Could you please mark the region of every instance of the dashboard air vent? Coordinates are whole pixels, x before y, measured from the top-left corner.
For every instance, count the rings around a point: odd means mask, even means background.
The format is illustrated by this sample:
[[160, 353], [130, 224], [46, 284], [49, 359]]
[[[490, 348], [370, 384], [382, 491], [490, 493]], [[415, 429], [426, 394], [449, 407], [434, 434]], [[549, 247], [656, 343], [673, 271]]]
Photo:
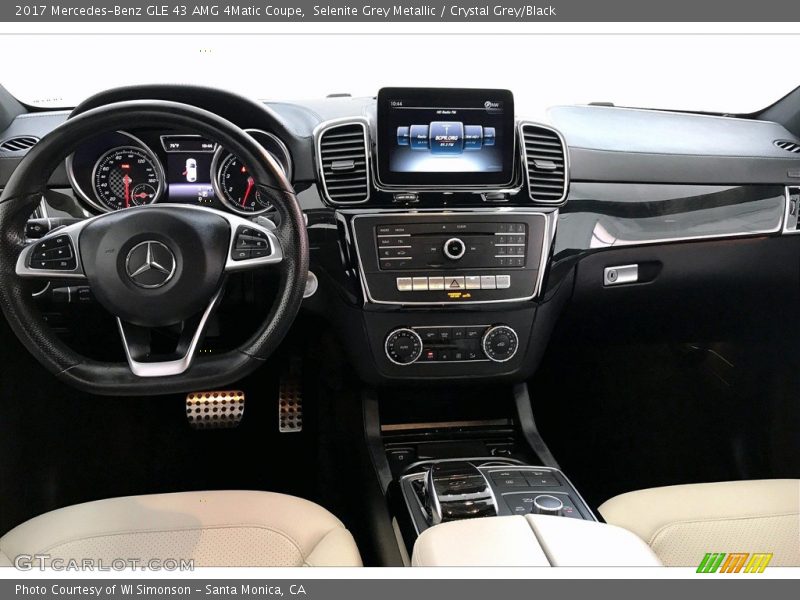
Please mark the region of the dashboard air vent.
[[32, 136], [17, 136], [15, 137], [9, 138], [0, 143], [0, 150], [7, 152], [18, 152], [27, 150], [33, 147], [39, 140], [39, 138]]
[[800, 143], [794, 142], [787, 140], [776, 140], [773, 142], [775, 146], [788, 152], [796, 153], [800, 153]]
[[525, 169], [530, 198], [535, 202], [544, 203], [559, 204], [565, 200], [568, 186], [567, 174], [568, 170], [568, 162], [565, 145], [560, 135], [554, 130], [547, 127], [527, 123], [523, 123], [520, 128], [521, 136], [524, 147], [525, 159]]
[[324, 126], [318, 135], [317, 148], [322, 187], [326, 198], [334, 204], [364, 203], [369, 197], [369, 162], [367, 128], [366, 123], [352, 122]]

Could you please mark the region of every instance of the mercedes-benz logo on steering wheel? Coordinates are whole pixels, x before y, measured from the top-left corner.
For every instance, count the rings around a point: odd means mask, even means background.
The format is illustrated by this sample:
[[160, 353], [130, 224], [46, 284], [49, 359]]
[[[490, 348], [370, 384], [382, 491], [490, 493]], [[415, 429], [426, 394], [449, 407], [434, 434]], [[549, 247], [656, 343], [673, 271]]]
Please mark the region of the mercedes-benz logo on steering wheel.
[[176, 260], [172, 251], [163, 243], [156, 241], [146, 241], [138, 244], [129, 251], [126, 260], [126, 273], [133, 283], [140, 287], [149, 289], [162, 287], [174, 276], [176, 269]]

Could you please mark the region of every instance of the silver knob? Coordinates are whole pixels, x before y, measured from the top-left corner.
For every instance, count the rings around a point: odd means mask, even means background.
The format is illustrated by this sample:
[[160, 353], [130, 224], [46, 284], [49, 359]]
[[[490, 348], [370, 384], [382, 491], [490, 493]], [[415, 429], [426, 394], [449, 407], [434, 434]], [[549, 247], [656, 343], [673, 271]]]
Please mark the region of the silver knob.
[[458, 260], [462, 258], [466, 251], [465, 243], [459, 238], [450, 238], [444, 243], [443, 250], [446, 257], [452, 260]]
[[385, 352], [390, 361], [398, 365], [404, 366], [415, 362], [421, 355], [423, 348], [423, 344], [421, 338], [414, 330], [407, 328], [400, 328], [391, 332], [386, 339], [385, 344]]
[[482, 347], [484, 352], [489, 359], [495, 362], [505, 362], [511, 359], [516, 354], [519, 344], [519, 340], [515, 331], [510, 327], [506, 325], [497, 325], [488, 329], [484, 334], [482, 341]]
[[552, 495], [543, 494], [535, 497], [533, 502], [535, 515], [536, 514], [556, 516], [560, 515], [564, 506], [562, 501], [558, 498]]

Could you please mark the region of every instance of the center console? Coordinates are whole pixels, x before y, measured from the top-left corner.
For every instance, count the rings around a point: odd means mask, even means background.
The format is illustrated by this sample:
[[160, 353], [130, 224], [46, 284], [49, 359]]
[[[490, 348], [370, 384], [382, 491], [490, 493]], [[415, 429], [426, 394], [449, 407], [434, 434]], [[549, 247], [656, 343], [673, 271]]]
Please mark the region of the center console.
[[545, 339], [534, 334], [534, 320], [544, 300], [545, 278], [558, 217], [557, 208], [564, 199], [568, 182], [566, 146], [557, 131], [516, 120], [512, 92], [498, 89], [386, 88], [379, 90], [374, 109], [363, 116], [326, 122], [314, 131], [322, 194], [334, 208], [349, 266], [348, 281], [358, 286], [362, 302], [359, 313], [368, 347], [359, 341], [354, 358], [363, 380], [378, 383], [394, 380], [525, 379], [533, 369]]
[[403, 476], [400, 480], [401, 491], [417, 534], [440, 523], [487, 516], [534, 515], [558, 516], [571, 519], [597, 521], [596, 517], [563, 473], [555, 468], [522, 465], [487, 459], [453, 460], [432, 461], [418, 466], [418, 471]]

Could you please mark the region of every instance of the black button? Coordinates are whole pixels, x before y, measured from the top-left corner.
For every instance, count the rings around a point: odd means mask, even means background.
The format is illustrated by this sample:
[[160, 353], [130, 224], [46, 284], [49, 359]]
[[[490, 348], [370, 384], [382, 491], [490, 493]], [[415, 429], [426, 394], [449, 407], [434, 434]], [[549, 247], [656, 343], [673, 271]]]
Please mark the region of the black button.
[[524, 477], [516, 476], [517, 477], [492, 478], [495, 484], [500, 487], [519, 487], [524, 488], [528, 487], [527, 482]]
[[59, 247], [34, 253], [33, 260], [54, 260], [72, 258], [72, 250], [70, 246], [65, 246], [63, 247]]
[[245, 260], [251, 258], [252, 250], [246, 249], [234, 249], [231, 255], [233, 260], [236, 261]]
[[76, 268], [76, 262], [74, 258], [70, 258], [70, 259], [50, 261], [46, 261], [50, 268], [56, 270], [64, 270], [62, 271], [72, 270]]
[[492, 471], [490, 474], [493, 479], [500, 479], [512, 477], [522, 477], [520, 471], [516, 470], [504, 470], [502, 471]]
[[422, 359], [425, 361], [431, 362], [436, 360], [437, 358], [437, 354], [435, 350], [429, 349], [425, 349], [422, 354]]
[[447, 342], [452, 339], [452, 330], [449, 328], [444, 328], [439, 330], [438, 331], [438, 337], [440, 341]]
[[236, 249], [244, 249], [265, 248], [267, 247], [267, 243], [266, 239], [260, 237], [252, 236], [238, 235], [236, 242]]
[[394, 449], [387, 452], [388, 458], [390, 462], [398, 466], [408, 464], [412, 462], [414, 457], [414, 451], [411, 449]]
[[469, 340], [473, 340], [480, 339], [483, 333], [483, 329], [481, 328], [469, 327], [465, 329], [465, 338]]
[[454, 340], [457, 340], [464, 339], [465, 335], [465, 331], [464, 328], [453, 328], [452, 331], [452, 336]]
[[438, 330], [431, 328], [422, 329], [418, 330], [418, 332], [423, 341], [433, 342], [438, 340]]
[[546, 486], [551, 487], [559, 487], [560, 484], [552, 474], [545, 472], [525, 472], [524, 474], [528, 484], [534, 487]]
[[260, 258], [265, 257], [270, 255], [269, 249], [264, 248], [260, 248], [256, 249], [250, 250], [250, 258]]
[[451, 361], [452, 359], [452, 350], [447, 349], [445, 350], [441, 350], [439, 351], [437, 359], [440, 361]]
[[464, 360], [465, 358], [465, 354], [463, 351], [459, 350], [454, 350], [453, 353], [453, 360], [458, 361]]

